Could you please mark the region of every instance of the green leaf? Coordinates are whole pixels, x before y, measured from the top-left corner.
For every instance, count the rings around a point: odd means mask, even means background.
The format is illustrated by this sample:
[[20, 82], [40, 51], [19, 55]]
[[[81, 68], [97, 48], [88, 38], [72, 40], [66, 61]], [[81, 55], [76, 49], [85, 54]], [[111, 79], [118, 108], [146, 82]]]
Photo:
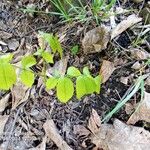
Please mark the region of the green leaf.
[[49, 78], [46, 82], [46, 88], [49, 90], [55, 88], [56, 84], [57, 86], [58, 79], [54, 77]]
[[43, 52], [42, 55], [43, 59], [48, 63], [55, 63], [53, 62], [53, 58], [52, 54], [51, 54], [48, 52]]
[[31, 87], [33, 85], [34, 81], [35, 77], [34, 79], [34, 73], [30, 72], [32, 71], [27, 70], [23, 70], [20, 75], [20, 78], [21, 80], [26, 86]]
[[93, 78], [83, 75], [81, 76], [79, 76], [76, 81], [76, 94], [78, 99], [79, 99], [83, 96], [87, 94], [92, 94], [95, 90], [96, 83], [95, 82]]
[[72, 47], [71, 50], [72, 54], [75, 55], [77, 54], [79, 50], [79, 46], [77, 45], [76, 45]]
[[57, 51], [58, 51], [62, 59], [63, 50], [59, 41], [57, 37], [55, 35], [54, 40], [55, 38], [55, 43], [57, 47]]
[[36, 56], [41, 56], [44, 51], [43, 49], [39, 49], [33, 54]]
[[63, 77], [58, 80], [57, 89], [57, 96], [60, 101], [60, 102], [64, 103], [68, 102], [69, 99], [73, 96], [74, 90], [73, 83], [70, 79], [66, 77]]
[[77, 77], [81, 75], [81, 73], [78, 68], [72, 66], [70, 67], [69, 67], [67, 71], [67, 75], [74, 77]]
[[6, 62], [5, 60], [4, 62], [5, 59], [3, 58], [1, 59], [0, 57], [0, 89], [5, 90], [9, 90], [13, 85], [16, 81], [17, 78], [16, 73], [14, 67], [10, 64], [8, 63], [8, 60], [11, 60], [6, 58]]
[[89, 69], [87, 68], [89, 67], [84, 67], [83, 70], [83, 74], [89, 76], [91, 76], [90, 73]]
[[96, 85], [95, 91], [98, 95], [100, 92], [101, 82], [101, 78], [99, 74], [98, 76], [94, 78]]
[[56, 54], [57, 48], [57, 46], [53, 35], [51, 35], [49, 39], [49, 44], [54, 54], [55, 52]]
[[13, 58], [13, 54], [5, 54], [7, 55], [2, 55], [0, 58], [0, 60], [6, 62], [4, 63], [9, 63], [12, 59]]
[[27, 68], [31, 67], [36, 64], [36, 59], [31, 55], [23, 57], [22, 61], [21, 59], [22, 66], [23, 68]]

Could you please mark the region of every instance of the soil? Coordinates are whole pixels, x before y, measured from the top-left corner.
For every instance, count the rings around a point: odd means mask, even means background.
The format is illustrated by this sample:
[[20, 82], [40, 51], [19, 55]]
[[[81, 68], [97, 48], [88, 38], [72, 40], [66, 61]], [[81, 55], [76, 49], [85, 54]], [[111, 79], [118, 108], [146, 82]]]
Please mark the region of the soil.
[[[22, 150], [33, 148], [38, 146], [41, 142], [45, 134], [43, 127], [44, 122], [49, 118], [53, 119], [62, 137], [68, 144], [71, 147], [75, 150], [90, 150], [95, 146], [89, 141], [87, 137], [80, 137], [74, 134], [73, 129], [73, 125], [86, 125], [87, 123], [92, 109], [95, 109], [102, 118], [106, 115], [106, 113], [113, 109], [117, 103], [133, 83], [134, 80], [139, 74], [134, 71], [131, 67], [136, 60], [132, 59], [127, 51], [123, 51], [132, 46], [132, 42], [130, 38], [129, 33], [132, 37], [132, 40], [136, 38], [130, 29], [122, 33], [117, 40], [109, 43], [107, 49], [99, 53], [93, 54], [83, 54], [81, 42], [86, 32], [95, 27], [95, 23], [92, 22], [88, 24], [78, 23], [75, 22], [71, 24], [61, 23], [58, 17], [52, 17], [46, 14], [36, 13], [32, 16], [27, 13], [23, 13], [19, 8], [24, 8], [27, 4], [32, 3], [39, 6], [39, 8], [43, 10], [49, 6], [49, 2], [43, 2], [39, 0], [31, 2], [27, 0], [12, 1], [1, 0], [0, 5], [0, 39], [5, 42], [11, 39], [16, 39], [20, 43], [24, 38], [23, 48], [23, 56], [26, 52], [26, 46], [30, 46], [33, 53], [38, 46], [37, 34], [39, 30], [50, 33], [52, 32], [59, 34], [65, 31], [66, 36], [62, 44], [65, 51], [65, 55], [69, 57], [68, 66], [74, 65], [80, 68], [84, 66], [90, 66], [90, 69], [93, 74], [97, 75], [99, 72], [101, 64], [104, 59], [112, 61], [119, 60], [117, 64], [117, 68], [106, 83], [102, 85], [100, 94], [95, 94], [84, 97], [80, 102], [74, 97], [66, 104], [61, 104], [57, 99], [54, 94], [49, 95], [42, 86], [38, 87], [37, 85], [38, 81], [34, 83], [35, 92], [33, 92], [27, 101], [19, 105], [15, 110], [11, 110], [12, 101], [10, 97], [8, 106], [2, 114], [10, 114], [9, 120], [5, 127], [5, 131], [12, 134], [11, 136], [16, 138], [10, 138], [10, 134], [7, 134], [0, 138], [0, 144], [7, 144], [7, 149]], [[110, 119], [108, 123], [113, 123], [114, 117], [126, 122], [130, 116], [126, 114], [124, 107]], [[78, 54], [74, 56], [70, 53], [70, 48], [79, 43], [80, 49]], [[59, 148], [50, 140], [46, 145], [46, 150], [54, 150]], [[131, 75], [133, 76], [131, 81], [126, 85], [120, 82], [121, 77], [126, 77]], [[3, 45], [1, 53], [6, 53], [13, 52], [7, 46]], [[83, 148], [82, 142], [86, 140], [86, 148]], [[83, 28], [83, 30], [77, 35], [78, 28]], [[143, 126], [143, 123], [139, 122], [135, 126]], [[135, 97], [138, 102], [139, 100], [139, 92]], [[138, 4], [136, 5], [132, 3], [137, 9], [141, 8]], [[1, 98], [7, 93], [1, 91]], [[7, 37], [2, 36], [3, 32], [7, 33]], [[150, 87], [146, 85], [146, 90], [149, 91]], [[131, 6], [127, 3], [123, 7]], [[150, 130], [150, 127], [145, 129]], [[139, 45], [144, 47], [146, 45]]]

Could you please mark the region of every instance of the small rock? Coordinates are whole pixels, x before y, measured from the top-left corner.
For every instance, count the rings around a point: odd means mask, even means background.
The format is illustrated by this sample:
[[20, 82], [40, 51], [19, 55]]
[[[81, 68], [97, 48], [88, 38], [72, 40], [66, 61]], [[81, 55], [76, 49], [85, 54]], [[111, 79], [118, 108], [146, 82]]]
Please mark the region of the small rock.
[[150, 77], [148, 77], [145, 82], [146, 85], [150, 86]]

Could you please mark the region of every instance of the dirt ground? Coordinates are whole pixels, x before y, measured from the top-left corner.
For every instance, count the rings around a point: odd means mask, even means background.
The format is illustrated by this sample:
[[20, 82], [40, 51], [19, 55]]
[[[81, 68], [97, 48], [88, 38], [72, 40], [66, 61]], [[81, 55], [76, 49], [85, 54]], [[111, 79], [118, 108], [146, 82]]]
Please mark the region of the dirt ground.
[[[79, 102], [74, 96], [67, 104], [61, 104], [55, 96], [55, 91], [46, 91], [39, 78], [37, 78], [32, 88], [28, 89], [21, 85], [17, 85], [9, 91], [5, 92], [1, 90], [0, 95], [1, 99], [10, 93], [6, 108], [0, 114], [1, 116], [10, 115], [4, 128], [5, 134], [0, 137], [0, 143], [4, 149], [21, 150], [34, 149], [38, 149], [37, 147], [43, 140], [45, 136], [45, 132], [42, 125], [49, 119], [53, 120], [62, 139], [74, 150], [92, 150], [96, 146], [91, 141], [89, 137], [85, 135], [77, 135], [73, 129], [77, 125], [87, 126], [90, 117], [93, 109], [97, 112], [100, 118], [104, 118], [105, 115], [112, 110], [130, 87], [139, 76], [150, 72], [150, 69], [148, 65], [142, 72], [131, 67], [138, 61], [142, 65], [146, 60], [138, 60], [132, 56], [128, 49], [135, 48], [140, 48], [144, 49], [150, 54], [150, 31], [145, 34], [146, 42], [142, 42], [135, 46], [133, 46], [133, 42], [140, 33], [139, 26], [143, 26], [145, 22], [144, 19], [138, 24], [128, 29], [119, 35], [119, 38], [109, 41], [106, 49], [101, 52], [89, 54], [83, 53], [82, 41], [86, 33], [97, 26], [94, 22], [85, 23], [75, 22], [69, 24], [67, 23], [61, 23], [58, 17], [56, 17], [41, 13], [34, 13], [33, 16], [20, 10], [29, 4], [33, 4], [41, 10], [50, 9], [49, 2], [40, 0], [17, 0], [19, 1], [11, 0], [0, 0], [0, 40], [9, 44], [5, 45], [0, 44], [0, 53], [3, 54], [11, 52], [15, 54], [15, 59], [13, 60], [15, 63], [19, 61], [24, 54], [29, 53], [34, 53], [38, 46], [38, 42], [37, 35], [38, 31], [43, 31], [49, 33], [55, 33], [60, 37], [66, 34], [62, 41], [62, 44], [64, 51], [65, 58], [68, 58], [67, 65], [69, 66], [73, 65], [79, 68], [83, 68], [83, 66], [88, 66], [94, 75], [100, 74], [99, 73], [103, 60], [107, 60], [115, 64], [115, 69], [109, 78], [106, 83], [102, 84], [101, 90], [100, 94], [94, 94], [83, 97]], [[148, 1], [137, 4], [133, 2], [126, 1], [118, 1], [115, 7], [119, 5], [124, 9], [137, 9], [131, 12], [130, 14], [137, 13], [148, 5]], [[126, 123], [131, 115], [126, 113], [125, 106], [112, 116], [112, 117], [107, 123], [112, 124], [116, 118]], [[46, 150], [57, 150], [58, 148], [57, 144], [51, 140], [46, 140]], [[142, 127], [148, 131], [150, 130], [149, 123], [141, 120], [140, 120], [133, 126]], [[75, 45], [78, 44], [80, 48], [78, 55], [72, 55], [70, 49]], [[140, 92], [138, 92], [131, 98], [130, 103], [136, 103], [140, 101]], [[121, 14], [117, 16], [116, 22], [118, 23], [129, 14]], [[15, 107], [13, 107], [17, 98], [21, 101], [24, 96], [24, 101]], [[145, 89], [146, 92], [150, 92], [150, 85], [146, 84]], [[126, 85], [122, 80], [128, 77], [128, 82]], [[103, 22], [106, 26], [110, 25], [109, 21]], [[36, 72], [41, 66], [33, 68]], [[12, 44], [12, 50], [11, 47], [11, 42]]]

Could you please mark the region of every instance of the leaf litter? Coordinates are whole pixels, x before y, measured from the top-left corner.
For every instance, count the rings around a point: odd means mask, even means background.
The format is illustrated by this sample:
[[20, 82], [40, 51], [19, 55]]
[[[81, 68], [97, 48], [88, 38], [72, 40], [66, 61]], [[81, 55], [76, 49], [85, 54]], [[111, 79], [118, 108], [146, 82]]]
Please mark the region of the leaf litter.
[[[57, 30], [64, 31], [66, 32], [60, 38], [65, 50], [65, 56], [69, 57], [56, 62], [57, 66], [48, 65], [47, 76], [51, 76], [55, 71], [59, 70], [62, 76], [64, 75], [68, 66], [74, 64], [74, 60], [82, 58], [82, 61], [77, 64], [77, 66], [87, 65], [87, 61], [91, 63], [91, 69], [94, 73], [99, 72], [99, 66], [101, 65], [100, 73], [103, 77], [102, 93], [99, 96], [94, 94], [88, 97], [86, 101], [76, 101], [75, 98], [66, 105], [62, 105], [58, 103], [52, 93], [47, 96], [43, 87], [38, 79], [39, 84], [34, 86], [34, 88], [29, 89], [19, 84], [19, 83], [11, 89], [11, 93], [0, 93], [2, 99], [0, 100], [1, 118], [1, 132], [4, 136], [4, 128], [8, 128], [13, 123], [11, 122], [6, 123], [8, 119], [16, 120], [12, 136], [14, 139], [14, 135], [19, 134], [22, 139], [15, 142], [12, 140], [10, 143], [9, 148], [15, 149], [17, 147], [20, 149], [36, 149], [43, 150], [47, 148], [53, 149], [92, 149], [92, 144], [88, 144], [89, 148], [80, 144], [81, 140], [89, 139], [96, 145], [95, 149], [102, 148], [107, 150], [124, 149], [146, 149], [149, 144], [149, 132], [141, 128], [135, 126], [131, 126], [113, 118], [112, 117], [113, 124], [101, 123], [101, 119], [105, 112], [110, 110], [118, 100], [118, 96], [122, 96], [129, 85], [137, 75], [136, 73], [132, 73], [132, 79], [130, 78], [131, 68], [126, 51], [131, 53], [131, 59], [139, 61], [142, 65], [144, 61], [149, 58], [149, 53], [146, 46], [141, 45], [136, 47], [136, 51], [132, 48], [120, 50], [114, 42], [109, 40], [116, 37], [124, 42], [126, 40], [120, 36], [126, 31], [131, 39], [136, 38], [127, 29], [136, 24], [142, 20], [136, 15], [129, 15], [129, 17], [125, 17], [129, 11], [124, 11], [125, 9], [120, 7], [121, 12], [119, 18], [116, 14], [112, 19], [113, 23], [112, 33], [109, 27], [109, 19], [103, 22], [105, 25], [96, 27], [96, 25], [92, 23], [87, 25], [79, 23], [75, 24], [71, 30], [68, 30], [69, 26], [65, 29], [55, 22], [58, 18], [54, 17], [55, 23], [50, 19], [45, 16], [41, 19], [38, 14], [34, 13], [30, 19], [26, 18], [24, 14], [20, 14], [19, 17], [17, 13], [13, 12], [14, 18], [17, 17], [17, 18], [23, 17], [20, 23], [15, 19], [13, 20], [17, 22], [16, 26], [9, 26], [9, 32], [5, 31], [7, 28], [7, 23], [5, 30], [1, 25], [2, 31], [0, 31], [2, 39], [0, 43], [3, 52], [9, 52], [8, 47], [8, 42], [16, 38], [16, 43], [12, 44], [11, 48], [15, 54], [15, 62], [18, 62], [19, 59], [28, 52], [31, 53], [37, 48], [37, 45], [44, 47], [43, 41], [39, 39], [39, 43], [36, 42], [36, 32], [40, 27], [43, 31], [58, 33]], [[22, 6], [25, 7], [26, 4], [31, 3], [29, 0], [9, 3], [3, 0], [0, 3], [7, 3], [8, 7], [12, 5], [11, 9]], [[77, 55], [70, 55], [70, 47], [77, 43], [81, 47]], [[130, 105], [128, 108], [128, 115], [136, 115], [135, 108], [136, 110], [137, 105]], [[119, 64], [120, 69], [116, 70], [118, 65], [115, 65], [114, 56], [120, 59], [121, 58], [124, 60], [125, 64]], [[40, 7], [45, 8], [47, 5], [47, 1], [40, 1]], [[137, 121], [147, 119], [140, 114]], [[124, 121], [125, 121], [121, 110], [118, 116]], [[7, 11], [1, 12], [0, 8], [0, 15], [3, 23], [3, 14]], [[7, 109], [8, 101], [11, 102], [12, 108]], [[6, 16], [5, 21], [12, 22], [10, 18], [10, 21]], [[18, 116], [15, 112], [21, 109], [21, 110]], [[120, 83], [120, 76], [125, 78]], [[52, 120], [47, 120], [51, 114]], [[85, 28], [89, 32], [83, 33]], [[10, 112], [10, 115], [1, 115]], [[146, 69], [141, 72], [146, 74]], [[55, 26], [51, 29], [51, 23]], [[45, 23], [49, 25], [49, 27], [45, 27]], [[82, 28], [78, 32], [79, 26]], [[114, 10], [119, 8], [115, 6]], [[103, 92], [108, 90], [107, 94]], [[88, 114], [91, 110], [91, 116]], [[18, 45], [18, 41], [20, 41], [20, 45]], [[127, 0], [126, 3], [130, 4]], [[78, 29], [76, 31], [76, 25]], [[95, 60], [97, 65], [95, 66]], [[43, 131], [45, 128], [45, 134]], [[37, 8], [39, 7], [35, 4]], [[116, 25], [119, 21], [120, 23]], [[148, 117], [145, 113], [144, 115]], [[30, 21], [31, 18], [32, 24]]]

